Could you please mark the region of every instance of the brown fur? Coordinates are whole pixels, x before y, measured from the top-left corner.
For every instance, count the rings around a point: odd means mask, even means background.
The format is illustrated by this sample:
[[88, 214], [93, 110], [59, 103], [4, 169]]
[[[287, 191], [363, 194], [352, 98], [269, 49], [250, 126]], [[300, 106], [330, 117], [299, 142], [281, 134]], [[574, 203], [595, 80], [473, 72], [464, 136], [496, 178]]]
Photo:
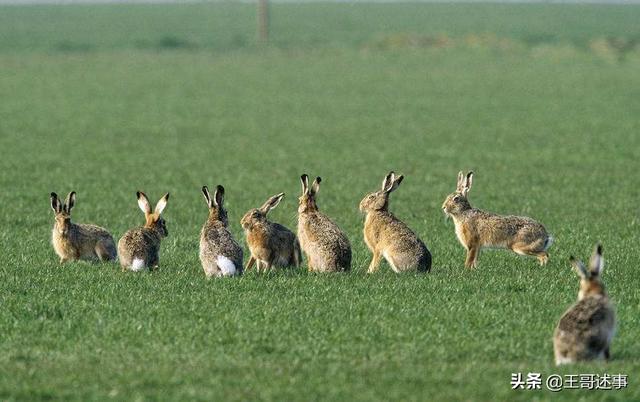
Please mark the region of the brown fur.
[[267, 270], [274, 266], [286, 267], [291, 266], [298, 267], [302, 259], [300, 246], [296, 237], [289, 229], [277, 223], [271, 222], [267, 219], [267, 215], [270, 210], [276, 207], [284, 196], [284, 192], [272, 197], [268, 200], [259, 208], [255, 208], [248, 211], [241, 220], [241, 225], [245, 231], [247, 243], [250, 249], [251, 255], [246, 267], [248, 271], [255, 263], [258, 271], [262, 270]]
[[159, 253], [161, 240], [168, 235], [165, 221], [161, 215], [165, 207], [169, 197], [169, 193], [165, 194], [158, 202], [154, 211], [152, 212], [147, 196], [142, 192], [137, 192], [138, 203], [145, 216], [145, 222], [144, 226], [131, 229], [124, 234], [120, 239], [118, 243], [118, 250], [119, 258], [123, 271], [127, 270], [139, 270], [140, 268], [134, 269], [134, 260], [142, 260], [144, 263], [144, 268], [156, 269], [159, 265]]
[[360, 210], [366, 213], [364, 228], [364, 239], [373, 256], [368, 270], [369, 274], [376, 271], [380, 260], [380, 255], [384, 257], [395, 272], [402, 272], [412, 270], [416, 270], [420, 272], [428, 272], [431, 267], [431, 255], [428, 249], [413, 231], [388, 210], [389, 194], [396, 189], [403, 180], [403, 176], [396, 176], [391, 171], [384, 179], [381, 190], [367, 195], [363, 199], [360, 204]]
[[581, 279], [578, 301], [563, 314], [555, 330], [553, 343], [555, 360], [557, 365], [595, 359], [603, 359], [608, 360], [610, 356], [610, 344], [614, 335], [615, 321], [615, 312], [606, 292], [601, 278], [603, 263], [601, 246], [597, 245], [591, 258], [589, 270], [579, 261], [571, 257], [571, 263]]
[[55, 213], [55, 221], [52, 233], [52, 244], [56, 253], [60, 258], [60, 263], [62, 264], [68, 261], [82, 260], [95, 261], [110, 261], [115, 260], [117, 255], [114, 239], [107, 230], [101, 227], [90, 224], [75, 224], [71, 222], [71, 210], [75, 204], [76, 192], [71, 192], [67, 197], [65, 204], [61, 203], [56, 193], [51, 193], [51, 206]]
[[318, 210], [315, 198], [322, 178], [317, 177], [310, 188], [308, 181], [308, 175], [301, 175], [302, 187], [302, 194], [299, 199], [298, 218], [298, 237], [301, 248], [306, 255], [309, 271], [320, 272], [330, 272], [349, 271], [351, 267], [351, 259], [352, 255], [350, 244], [346, 236], [338, 226]]
[[469, 202], [467, 196], [471, 186], [473, 173], [469, 172], [466, 177], [460, 172], [458, 176], [457, 190], [446, 198], [442, 207], [445, 214], [454, 220], [456, 234], [458, 239], [467, 251], [465, 266], [469, 268], [476, 267], [480, 251], [484, 248], [502, 248], [509, 249], [518, 254], [523, 255], [536, 256], [542, 266], [548, 262], [547, 250], [550, 246], [553, 239], [547, 232], [544, 226], [531, 218], [518, 216], [504, 216], [483, 211], [472, 207]]
[[[202, 190], [209, 210], [208, 218], [202, 228], [200, 238], [199, 257], [206, 276], [210, 277], [214, 276], [219, 277], [224, 276], [241, 275], [243, 272], [243, 253], [242, 249], [232, 236], [231, 232], [227, 229], [228, 223], [227, 213], [224, 207], [224, 188], [218, 184], [213, 199], [210, 195], [207, 187], [203, 186]], [[227, 273], [219, 266], [218, 261], [221, 256], [232, 262], [235, 267], [234, 273]]]

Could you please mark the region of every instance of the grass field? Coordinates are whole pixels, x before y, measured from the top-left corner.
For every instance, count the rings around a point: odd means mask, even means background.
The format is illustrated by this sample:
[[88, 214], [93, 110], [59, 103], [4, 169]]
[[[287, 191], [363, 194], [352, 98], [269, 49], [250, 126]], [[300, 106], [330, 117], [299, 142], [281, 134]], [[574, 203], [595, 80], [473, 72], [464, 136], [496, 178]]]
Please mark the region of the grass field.
[[[8, 7], [0, 9], [0, 183], [2, 187], [0, 215], [0, 400], [548, 400], [640, 400], [640, 373], [638, 256], [640, 125], [640, 53], [633, 47], [640, 36], [640, 7], [543, 5], [279, 5], [272, 7], [274, 46], [262, 50], [252, 46], [254, 15], [250, 4], [215, 5]], [[287, 196], [271, 218], [295, 229], [300, 173], [323, 176], [318, 205], [348, 233], [354, 252], [353, 272], [345, 275], [308, 275], [304, 269], [206, 282], [197, 257], [199, 231], [207, 212], [199, 187], [225, 185], [232, 232], [243, 240], [239, 219], [245, 211], [283, 190]], [[154, 274], [123, 274], [116, 264], [73, 263], [60, 267], [49, 241], [53, 222], [48, 193], [79, 192], [73, 220], [104, 225], [117, 237], [144, 220], [134, 197], [139, 188], [155, 201], [167, 190], [172, 195], [165, 213], [170, 235], [162, 244], [161, 269]], [[461, 169], [476, 171], [471, 203], [492, 211], [530, 215], [543, 222], [556, 239], [548, 266], [504, 252], [485, 252], [476, 271], [463, 269], [464, 253], [440, 207]], [[559, 368], [553, 366], [551, 336], [557, 320], [577, 296], [578, 280], [566, 261], [571, 253], [586, 259], [596, 241], [604, 243], [606, 263], [604, 280], [617, 307], [618, 333], [612, 345], [613, 361]], [[390, 168], [407, 176], [391, 201], [391, 209], [421, 236], [435, 257], [432, 274], [394, 276], [385, 263], [376, 275], [365, 275], [370, 256], [362, 239], [362, 217], [356, 208], [363, 195], [376, 188]], [[628, 374], [630, 387], [622, 391], [511, 391], [510, 379], [513, 372]], [[444, 46], [426, 39], [437, 36], [449, 38]]]

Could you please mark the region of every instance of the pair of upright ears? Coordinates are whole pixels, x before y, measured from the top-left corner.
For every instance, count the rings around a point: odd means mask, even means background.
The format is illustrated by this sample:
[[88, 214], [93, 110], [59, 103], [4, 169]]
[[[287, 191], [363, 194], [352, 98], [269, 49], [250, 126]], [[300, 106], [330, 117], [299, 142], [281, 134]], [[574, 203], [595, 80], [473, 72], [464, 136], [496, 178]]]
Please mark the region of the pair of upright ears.
[[319, 190], [320, 184], [322, 180], [321, 177], [316, 177], [316, 178], [311, 185], [310, 187], [309, 184], [309, 177], [307, 174], [303, 174], [302, 176], [301, 174], [302, 192], [304, 196], [304, 194], [311, 195], [315, 195]]
[[385, 177], [382, 183], [381, 191], [384, 192], [389, 193], [396, 190], [403, 180], [405, 176], [401, 175], [397, 175], [397, 177], [393, 171], [390, 171]]
[[158, 216], [162, 213], [166, 206], [169, 198], [169, 193], [167, 193], [158, 201], [154, 210], [152, 211], [150, 203], [146, 194], [140, 191], [136, 192], [139, 208], [144, 212], [146, 216], [153, 214]]
[[602, 254], [602, 247], [599, 243], [595, 247], [591, 257], [589, 261], [588, 269], [583, 262], [577, 259], [573, 256], [570, 257], [570, 263], [574, 269], [582, 279], [589, 279], [601, 275], [604, 266], [604, 262]]
[[76, 198], [76, 192], [72, 190], [68, 195], [64, 203], [62, 203], [55, 192], [51, 192], [50, 195], [51, 202], [51, 206], [53, 210], [56, 214], [64, 212], [70, 214], [72, 208], [74, 207]]
[[473, 175], [473, 171], [469, 171], [465, 176], [461, 170], [458, 174], [457, 183], [457, 192], [458, 192], [464, 196], [466, 196], [468, 193], [472, 185]]
[[202, 186], [202, 192], [204, 196], [206, 202], [209, 209], [216, 207], [216, 208], [220, 208], [223, 206], [225, 189], [222, 185], [217, 185], [215, 190], [214, 197], [211, 197], [207, 186]]

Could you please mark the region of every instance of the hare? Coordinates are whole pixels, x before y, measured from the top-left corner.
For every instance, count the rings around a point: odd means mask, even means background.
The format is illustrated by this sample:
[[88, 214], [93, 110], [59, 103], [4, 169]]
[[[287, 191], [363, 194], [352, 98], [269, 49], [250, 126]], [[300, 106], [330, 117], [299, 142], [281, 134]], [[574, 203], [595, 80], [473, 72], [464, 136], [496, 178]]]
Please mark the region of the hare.
[[320, 186], [321, 178], [317, 177], [310, 187], [308, 175], [304, 174], [301, 176], [302, 188], [302, 194], [299, 198], [298, 217], [298, 237], [301, 247], [307, 258], [309, 272], [332, 272], [349, 271], [351, 267], [351, 260], [352, 256], [351, 247], [348, 239], [341, 229], [326, 216], [319, 211], [316, 202], [316, 195]]
[[89, 260], [110, 261], [115, 260], [117, 255], [114, 240], [110, 233], [105, 228], [90, 224], [76, 224], [71, 222], [71, 211], [75, 204], [76, 196], [76, 192], [72, 191], [68, 195], [63, 205], [55, 192], [50, 193], [51, 206], [55, 214], [55, 222], [52, 234], [52, 242], [55, 252], [60, 258], [60, 263], [63, 264], [68, 261], [81, 260]]
[[255, 208], [248, 211], [241, 220], [241, 225], [245, 231], [247, 243], [249, 247], [251, 255], [246, 267], [248, 271], [255, 263], [258, 271], [262, 269], [267, 270], [274, 266], [286, 267], [290, 266], [299, 267], [302, 257], [299, 243], [294, 234], [286, 227], [277, 223], [271, 222], [267, 219], [267, 214], [279, 204], [285, 194], [281, 193], [271, 197], [259, 208]]
[[389, 212], [389, 195], [398, 188], [405, 176], [397, 176], [391, 171], [383, 180], [381, 190], [369, 194], [362, 199], [359, 206], [360, 211], [366, 213], [364, 228], [364, 239], [373, 256], [367, 273], [372, 273], [377, 271], [381, 255], [385, 258], [393, 270], [398, 273], [413, 270], [421, 272], [428, 272], [431, 267], [431, 254], [425, 245], [409, 227]]
[[234, 239], [227, 227], [228, 223], [227, 213], [223, 206], [224, 200], [224, 187], [218, 184], [213, 198], [211, 197], [207, 186], [203, 186], [202, 189], [209, 211], [208, 219], [202, 227], [200, 239], [199, 257], [205, 274], [207, 278], [214, 276], [218, 277], [225, 276], [242, 275], [243, 253], [242, 249]]
[[139, 208], [144, 212], [146, 221], [144, 226], [131, 229], [122, 236], [118, 243], [118, 250], [120, 263], [124, 271], [129, 270], [136, 272], [149, 268], [153, 270], [158, 268], [159, 260], [160, 243], [163, 238], [168, 236], [168, 232], [165, 221], [161, 215], [167, 204], [169, 197], [169, 193], [166, 193], [158, 202], [153, 212], [147, 197], [143, 192], [136, 192]]
[[516, 216], [503, 216], [483, 211], [472, 207], [469, 202], [467, 196], [472, 184], [473, 172], [470, 172], [465, 176], [459, 171], [456, 192], [448, 195], [442, 206], [445, 216], [453, 218], [457, 238], [467, 251], [465, 267], [475, 269], [481, 248], [504, 248], [509, 249], [520, 255], [536, 256], [541, 265], [547, 264], [548, 259], [547, 251], [554, 239], [548, 234], [544, 226], [531, 218]]
[[569, 261], [580, 277], [580, 289], [578, 295], [578, 301], [563, 314], [554, 332], [554, 352], [556, 365], [603, 358], [607, 361], [610, 357], [610, 344], [614, 335], [615, 321], [615, 314], [614, 309], [606, 293], [601, 278], [603, 267], [602, 247], [598, 243], [591, 257], [588, 270], [581, 261], [577, 260], [572, 256]]

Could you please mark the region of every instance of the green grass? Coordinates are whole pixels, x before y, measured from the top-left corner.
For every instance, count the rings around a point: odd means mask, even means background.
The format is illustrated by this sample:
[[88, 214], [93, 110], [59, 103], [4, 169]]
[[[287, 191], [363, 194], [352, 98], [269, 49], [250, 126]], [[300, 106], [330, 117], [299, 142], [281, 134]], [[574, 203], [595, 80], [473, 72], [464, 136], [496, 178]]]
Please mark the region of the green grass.
[[[0, 400], [192, 399], [213, 400], [639, 400], [640, 346], [637, 341], [640, 282], [637, 275], [639, 115], [640, 58], [633, 52], [623, 60], [607, 58], [578, 44], [610, 35], [632, 38], [638, 33], [629, 16], [640, 15], [639, 7], [553, 6], [374, 5], [360, 6], [314, 4], [274, 6], [274, 20], [291, 29], [278, 31], [273, 49], [215, 47], [216, 29], [208, 40], [201, 9], [254, 21], [248, 5], [128, 7], [3, 8], [0, 14], [0, 184], [3, 190], [0, 197]], [[225, 185], [232, 232], [242, 240], [239, 219], [245, 211], [281, 190], [288, 194], [271, 218], [295, 229], [300, 173], [323, 176], [318, 205], [347, 231], [354, 250], [353, 272], [346, 275], [314, 275], [293, 271], [206, 282], [197, 257], [199, 231], [207, 213], [200, 186]], [[49, 239], [53, 222], [48, 193], [79, 192], [73, 220], [104, 225], [117, 237], [143, 220], [134, 197], [139, 188], [155, 201], [167, 190], [172, 195], [165, 213], [170, 235], [163, 243], [160, 272], [139, 275], [120, 272], [118, 265], [58, 264]], [[476, 271], [463, 269], [464, 252], [439, 206], [454, 186], [458, 170], [475, 169], [472, 204], [492, 211], [530, 215], [542, 221], [556, 238], [548, 266], [504, 252], [485, 252]], [[551, 336], [558, 318], [576, 298], [578, 281], [566, 261], [571, 253], [585, 259], [598, 239], [605, 246], [605, 283], [617, 306], [618, 332], [612, 347], [613, 361], [559, 368], [553, 366]], [[435, 256], [431, 275], [393, 275], [384, 262], [378, 275], [365, 275], [370, 256], [361, 238], [362, 218], [356, 207], [364, 194], [377, 188], [390, 168], [407, 176], [391, 201], [391, 209], [421, 236]], [[488, 32], [517, 41], [554, 34], [547, 45], [508, 49], [491, 46], [362, 50], [364, 44], [388, 34], [442, 32], [444, 25], [421, 29], [421, 20], [451, 14], [451, 37]], [[625, 391], [581, 392], [512, 391], [509, 383], [512, 372], [628, 374], [630, 385]], [[313, 39], [319, 32], [329, 14], [359, 21], [317, 44]], [[158, 43], [166, 36], [196, 44], [188, 48], [140, 49], [137, 39]], [[318, 26], [301, 38], [295, 15], [318, 15]], [[87, 37], [62, 14], [101, 22]], [[91, 50], [70, 52], [53, 45], [66, 42]], [[120, 16], [148, 15], [141, 27]], [[226, 40], [233, 37], [238, 22], [230, 19]]]

